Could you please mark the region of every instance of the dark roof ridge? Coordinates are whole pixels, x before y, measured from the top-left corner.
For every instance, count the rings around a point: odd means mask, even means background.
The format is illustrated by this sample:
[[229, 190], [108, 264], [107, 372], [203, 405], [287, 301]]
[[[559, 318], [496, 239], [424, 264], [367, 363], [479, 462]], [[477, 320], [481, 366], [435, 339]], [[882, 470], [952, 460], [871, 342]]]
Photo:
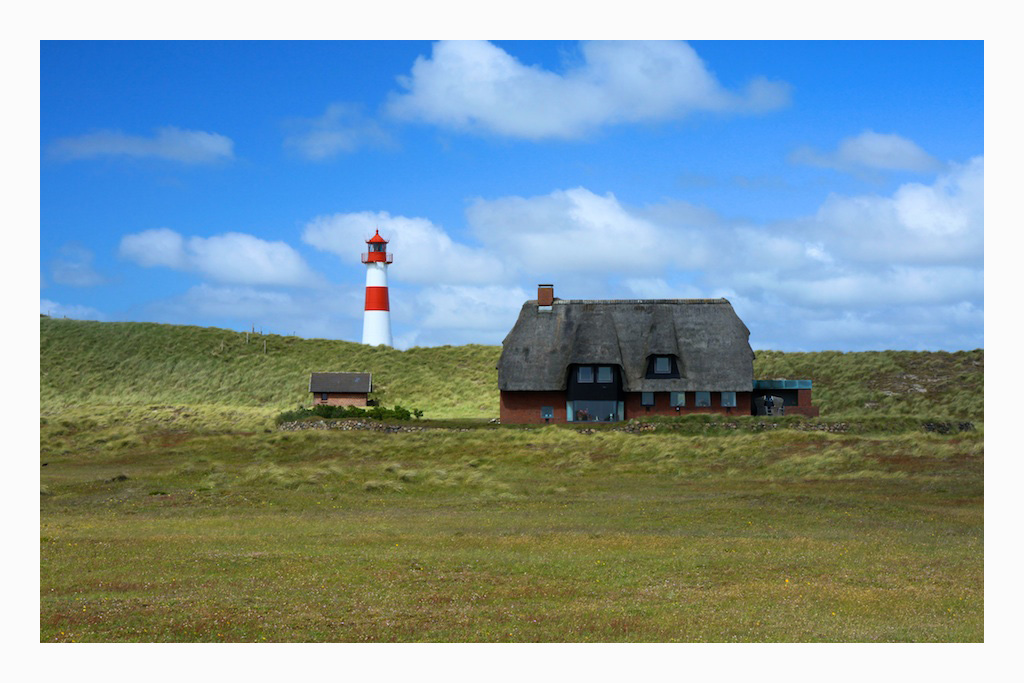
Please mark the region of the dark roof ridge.
[[[724, 298], [699, 298], [677, 299], [622, 299], [600, 300], [580, 300], [560, 299], [556, 298], [552, 303], [557, 304], [658, 304], [729, 304], [730, 302]], [[536, 303], [535, 299], [529, 303]]]

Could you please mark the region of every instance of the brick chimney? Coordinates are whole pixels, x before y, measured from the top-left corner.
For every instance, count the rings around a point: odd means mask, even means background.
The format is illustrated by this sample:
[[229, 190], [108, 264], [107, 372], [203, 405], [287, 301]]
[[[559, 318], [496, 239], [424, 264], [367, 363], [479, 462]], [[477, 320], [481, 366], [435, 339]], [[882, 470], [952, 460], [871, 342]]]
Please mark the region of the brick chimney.
[[537, 300], [538, 306], [550, 307], [552, 304], [554, 299], [553, 290], [553, 284], [538, 284], [538, 293]]

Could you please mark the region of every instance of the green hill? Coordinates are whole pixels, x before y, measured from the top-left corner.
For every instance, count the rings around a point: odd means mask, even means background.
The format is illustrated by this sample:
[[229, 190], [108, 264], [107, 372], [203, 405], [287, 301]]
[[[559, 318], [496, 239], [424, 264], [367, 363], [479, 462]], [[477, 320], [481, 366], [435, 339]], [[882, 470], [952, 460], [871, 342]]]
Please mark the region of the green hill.
[[[105, 323], [40, 317], [40, 402], [44, 414], [80, 406], [208, 405], [281, 410], [309, 403], [308, 378], [313, 371], [372, 371], [375, 397], [381, 405], [402, 405], [423, 410], [428, 418], [494, 417], [498, 415], [497, 362], [501, 347], [477, 345], [416, 348], [403, 351], [342, 341], [252, 334], [221, 329], [142, 323]], [[761, 378], [813, 379], [813, 397], [824, 417], [879, 415], [944, 417], [983, 420], [984, 350], [961, 352], [832, 352], [792, 353], [757, 351], [754, 376]]]

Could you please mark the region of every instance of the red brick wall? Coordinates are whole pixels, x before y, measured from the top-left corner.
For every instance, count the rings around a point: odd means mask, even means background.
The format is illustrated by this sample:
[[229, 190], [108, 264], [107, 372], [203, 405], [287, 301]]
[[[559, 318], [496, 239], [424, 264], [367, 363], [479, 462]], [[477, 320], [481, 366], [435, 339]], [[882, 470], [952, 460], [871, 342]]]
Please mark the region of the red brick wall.
[[685, 406], [681, 406], [678, 411], [670, 403], [670, 392], [654, 392], [655, 405], [651, 406], [641, 406], [641, 393], [626, 393], [625, 398], [625, 419], [631, 419], [657, 415], [666, 416], [700, 413], [715, 413], [733, 415], [751, 415], [751, 392], [736, 392], [736, 407], [721, 407], [721, 396], [720, 392], [711, 391], [711, 407], [696, 407], [696, 392], [685, 392]]
[[549, 406], [553, 408], [554, 417], [551, 422], [566, 423], [566, 401], [564, 392], [556, 391], [519, 391], [515, 392], [503, 391], [500, 394], [500, 421], [505, 424], [544, 423], [545, 421], [541, 416], [541, 407]]
[[322, 393], [313, 393], [313, 405], [353, 406], [358, 406], [363, 407], [367, 406], [367, 394], [363, 393], [327, 393], [327, 400], [322, 400]]
[[[711, 392], [711, 407], [695, 408], [696, 396], [695, 392], [686, 392], [686, 406], [681, 407], [679, 411], [669, 405], [670, 396], [669, 392], [654, 392], [655, 404], [649, 408], [641, 405], [641, 393], [626, 393], [624, 401], [624, 419], [641, 418], [654, 415], [671, 416], [694, 413], [714, 413], [732, 415], [751, 415], [751, 392], [736, 392], [736, 407], [724, 407], [720, 405], [721, 399], [720, 392]], [[545, 423], [541, 415], [541, 407], [550, 405], [554, 410], [554, 417], [551, 423], [566, 423], [566, 401], [564, 392], [512, 392], [502, 391], [500, 395], [500, 419], [503, 424]]]

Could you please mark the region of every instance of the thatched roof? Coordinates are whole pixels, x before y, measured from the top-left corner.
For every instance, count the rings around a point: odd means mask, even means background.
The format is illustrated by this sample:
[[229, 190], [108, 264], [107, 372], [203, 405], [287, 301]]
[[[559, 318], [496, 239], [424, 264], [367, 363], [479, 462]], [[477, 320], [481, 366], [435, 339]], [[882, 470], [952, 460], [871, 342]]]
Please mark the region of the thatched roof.
[[[749, 332], [726, 299], [625, 300], [554, 300], [550, 311], [538, 310], [537, 300], [526, 301], [515, 325], [503, 341], [503, 349], [498, 365], [499, 389], [505, 391], [553, 391], [566, 389], [568, 367], [573, 364], [617, 365], [621, 367], [624, 391], [752, 391], [754, 353], [749, 344]], [[651, 355], [671, 355], [677, 358], [681, 377], [676, 379], [645, 379], [648, 361]]]
[[309, 391], [313, 393], [369, 393], [371, 389], [371, 373], [341, 372], [320, 372], [310, 374]]

